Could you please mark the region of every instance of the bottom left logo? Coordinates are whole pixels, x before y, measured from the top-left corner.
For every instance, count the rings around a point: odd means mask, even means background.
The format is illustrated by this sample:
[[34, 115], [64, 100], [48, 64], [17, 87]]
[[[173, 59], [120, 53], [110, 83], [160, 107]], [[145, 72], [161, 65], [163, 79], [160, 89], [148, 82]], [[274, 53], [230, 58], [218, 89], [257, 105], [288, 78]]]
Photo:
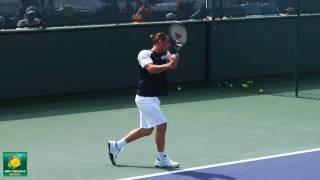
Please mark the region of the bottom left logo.
[[27, 152], [3, 152], [3, 176], [26, 176], [28, 175], [27, 168]]

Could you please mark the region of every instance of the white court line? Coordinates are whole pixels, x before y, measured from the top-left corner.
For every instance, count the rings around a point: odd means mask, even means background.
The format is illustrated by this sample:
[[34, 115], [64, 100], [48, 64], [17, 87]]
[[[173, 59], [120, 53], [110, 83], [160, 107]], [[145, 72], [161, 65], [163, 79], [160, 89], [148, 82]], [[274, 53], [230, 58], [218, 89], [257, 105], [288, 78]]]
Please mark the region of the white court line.
[[210, 165], [203, 166], [191, 168], [180, 170], [173, 171], [167, 172], [157, 173], [146, 175], [132, 177], [120, 179], [118, 180], [133, 180], [142, 178], [146, 178], [151, 177], [165, 175], [179, 173], [188, 171], [192, 171], [201, 169], [217, 167], [229, 165], [231, 165], [243, 163], [255, 161], [264, 160], [274, 158], [282, 157], [287, 156], [296, 155], [300, 154], [313, 152], [320, 151], [320, 148], [316, 148], [318, 149], [312, 149], [294, 152], [281, 154], [274, 155], [262, 157], [255, 158], [242, 160], [230, 162], [223, 163]]

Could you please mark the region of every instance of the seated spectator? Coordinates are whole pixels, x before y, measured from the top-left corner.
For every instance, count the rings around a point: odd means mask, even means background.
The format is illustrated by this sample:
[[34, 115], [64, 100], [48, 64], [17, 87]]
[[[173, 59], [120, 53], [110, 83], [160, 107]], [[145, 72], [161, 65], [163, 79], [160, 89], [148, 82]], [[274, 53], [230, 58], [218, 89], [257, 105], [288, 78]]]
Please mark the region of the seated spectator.
[[147, 4], [142, 0], [130, 0], [131, 5], [135, 13], [141, 6], [143, 6], [145, 4]]
[[131, 3], [133, 2], [130, 0], [126, 0], [122, 1], [122, 2], [120, 6], [120, 15], [121, 21], [126, 22], [130, 22], [132, 19], [132, 17], [135, 11], [134, 10]]
[[287, 8], [280, 13], [280, 16], [284, 16], [293, 15], [295, 14], [295, 9], [293, 7], [289, 7]]
[[200, 7], [198, 8], [196, 8], [196, 10], [190, 17], [190, 19], [198, 19], [205, 18], [207, 14], [207, 12], [206, 14], [207, 10], [205, 4], [206, 3], [202, 3]]
[[201, 3], [200, 7], [196, 8], [196, 3], [200, 3], [195, 0], [176, 0], [176, 12], [169, 13], [166, 15], [167, 19], [197, 19], [204, 18], [206, 10], [205, 3]]
[[72, 25], [76, 23], [76, 12], [74, 8], [71, 5], [67, 4], [64, 5], [58, 8], [57, 8], [52, 4], [50, 4], [50, 5], [46, 10], [44, 14], [45, 14], [46, 21], [49, 22], [51, 26]]
[[63, 6], [58, 9], [52, 3], [51, 6], [46, 11], [46, 20], [51, 23], [49, 24], [55, 26], [78, 25], [91, 23], [110, 23], [119, 22], [120, 20], [120, 9], [115, 0], [98, 0], [102, 2], [101, 6], [97, 9], [84, 11], [72, 6], [68, 4], [63, 5]]
[[71, 5], [67, 4], [64, 5], [56, 10], [56, 15], [57, 21], [60, 21], [62, 25], [75, 25], [78, 23], [76, 22], [82, 19], [77, 16], [79, 16], [76, 10]]
[[287, 10], [288, 8], [292, 8], [295, 7], [296, 3], [293, 1], [283, 0], [279, 0], [275, 3], [278, 5], [280, 12], [280, 13], [287, 14]]
[[18, 8], [13, 17], [10, 18], [11, 20], [16, 22], [17, 21], [25, 17], [24, 16], [24, 15], [27, 8], [31, 6], [35, 6], [33, 5], [35, 4], [33, 0], [20, 0], [20, 4]]
[[5, 28], [5, 18], [1, 16], [0, 17], [0, 30]]
[[114, 22], [119, 22], [120, 18], [120, 9], [117, 4], [115, 0], [99, 0], [101, 1], [105, 4], [93, 14], [95, 15], [96, 21], [101, 23]]
[[180, 19], [189, 19], [190, 16], [195, 12], [194, 5], [195, 1], [193, 0], [176, 0], [177, 14], [177, 18]]
[[139, 23], [149, 21], [153, 20], [152, 19], [152, 14], [153, 16], [152, 10], [150, 6], [146, 4], [143, 4], [143, 5], [139, 7], [140, 8], [136, 11], [137, 12], [133, 14], [132, 19], [134, 23]]
[[25, 28], [41, 28], [39, 27], [45, 28], [45, 25], [43, 21], [37, 18], [36, 17], [36, 11], [35, 7], [31, 6], [27, 8], [24, 16], [25, 18], [19, 21], [18, 20], [17, 27], [18, 29]]

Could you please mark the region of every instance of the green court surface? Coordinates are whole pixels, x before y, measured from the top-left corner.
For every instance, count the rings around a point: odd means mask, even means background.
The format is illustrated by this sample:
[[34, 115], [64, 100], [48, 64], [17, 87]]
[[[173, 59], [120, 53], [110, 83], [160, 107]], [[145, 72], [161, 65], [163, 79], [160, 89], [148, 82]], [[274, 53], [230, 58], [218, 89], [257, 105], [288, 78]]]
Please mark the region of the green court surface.
[[[158, 169], [153, 167], [156, 150], [154, 140], [154, 135], [141, 139], [126, 146], [124, 151], [120, 153], [118, 161], [119, 167], [112, 166], [106, 155], [106, 141], [111, 140], [117, 140], [123, 136], [132, 129], [139, 126], [139, 115], [134, 103], [134, 94], [126, 96], [104, 97], [104, 96], [79, 99], [70, 99], [63, 101], [55, 101], [13, 106], [1, 106], [0, 113], [0, 151], [2, 160], [2, 152], [28, 152], [28, 177], [3, 177], [1, 172], [0, 179], [7, 180], [17, 179], [48, 180], [87, 180], [116, 179], [168, 171], [168, 169]], [[320, 148], [320, 138], [319, 134], [320, 120], [319, 101], [259, 94], [253, 94], [213, 88], [199, 88], [197, 89], [187, 89], [180, 92], [172, 92], [168, 97], [162, 98], [162, 109], [168, 118], [167, 153], [172, 159], [181, 163], [182, 169], [271, 155], [316, 148]], [[0, 169], [4, 168], [1, 162]]]

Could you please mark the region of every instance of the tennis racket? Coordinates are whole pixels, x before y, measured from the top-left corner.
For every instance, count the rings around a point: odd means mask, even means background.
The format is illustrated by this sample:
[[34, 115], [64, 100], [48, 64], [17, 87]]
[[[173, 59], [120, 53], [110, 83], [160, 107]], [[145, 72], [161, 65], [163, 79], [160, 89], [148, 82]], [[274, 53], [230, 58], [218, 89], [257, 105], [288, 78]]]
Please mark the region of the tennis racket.
[[175, 23], [171, 25], [170, 24], [169, 31], [169, 35], [171, 39], [172, 43], [172, 47], [174, 52], [172, 53], [177, 53], [183, 46], [187, 41], [187, 31], [184, 25], [180, 23]]

